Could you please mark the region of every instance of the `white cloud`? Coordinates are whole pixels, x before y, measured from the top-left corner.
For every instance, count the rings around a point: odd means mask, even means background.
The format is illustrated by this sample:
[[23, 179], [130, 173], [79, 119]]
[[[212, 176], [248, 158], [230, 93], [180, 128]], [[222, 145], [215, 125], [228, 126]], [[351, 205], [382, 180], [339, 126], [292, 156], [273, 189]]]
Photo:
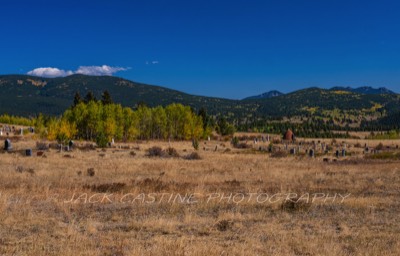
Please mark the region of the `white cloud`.
[[146, 61], [145, 64], [148, 65], [155, 65], [159, 64], [159, 61], [158, 60], [155, 60], [151, 61]]
[[27, 74], [30, 75], [36, 76], [53, 78], [54, 77], [63, 77], [75, 74], [80, 74], [96, 76], [104, 76], [102, 75], [110, 76], [117, 72], [121, 71], [125, 71], [131, 68], [118, 67], [114, 67], [106, 65], [102, 65], [104, 66], [81, 66], [75, 71], [68, 71], [52, 67], [45, 67], [37, 68], [28, 72]]
[[44, 77], [62, 77], [70, 75], [74, 74], [73, 73], [72, 71], [67, 71], [56, 68], [48, 67], [43, 67], [41, 68], [37, 68], [33, 70], [28, 72], [27, 74], [30, 75]]
[[106, 75], [110, 76], [115, 73], [120, 71], [124, 71], [128, 70], [128, 68], [118, 67], [113, 67], [105, 65], [101, 66], [80, 66], [77, 71], [74, 72], [78, 74], [91, 75], [95, 75], [97, 76]]

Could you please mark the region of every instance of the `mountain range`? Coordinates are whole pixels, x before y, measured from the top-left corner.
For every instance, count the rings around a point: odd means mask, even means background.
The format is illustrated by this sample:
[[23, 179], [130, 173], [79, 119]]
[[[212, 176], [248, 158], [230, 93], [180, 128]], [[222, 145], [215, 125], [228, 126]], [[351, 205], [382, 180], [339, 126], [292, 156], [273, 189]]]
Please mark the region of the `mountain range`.
[[367, 86], [363, 86], [363, 87], [354, 88], [348, 87], [334, 87], [329, 90], [340, 91], [346, 91], [355, 93], [366, 94], [396, 94], [396, 93], [384, 87], [375, 88]]
[[[328, 90], [335, 91], [344, 91], [362, 94], [396, 94], [396, 93], [384, 87], [375, 88], [368, 86], [365, 86], [356, 88], [346, 87], [334, 87]], [[272, 90], [261, 94], [244, 98], [244, 100], [253, 99], [270, 98], [280, 96], [285, 94], [281, 92], [276, 90]]]
[[297, 115], [310, 115], [310, 109], [312, 114], [322, 114], [327, 110], [353, 111], [354, 112], [372, 109], [380, 111], [385, 114], [400, 111], [400, 95], [385, 88], [359, 87], [361, 88], [337, 87], [329, 89], [324, 89], [313, 87], [300, 90], [285, 94], [278, 91], [273, 91], [241, 100], [236, 100], [211, 97], [197, 96], [159, 86], [148, 85], [127, 80], [122, 78], [110, 76], [97, 76], [75, 75], [57, 78], [44, 78], [25, 75], [1, 75], [0, 80], [0, 114], [6, 113], [14, 115], [33, 116], [42, 113], [49, 115], [59, 115], [72, 105], [74, 96], [77, 91], [83, 98], [90, 90], [99, 99], [102, 93], [106, 90], [110, 93], [114, 101], [123, 105], [133, 108], [142, 102], [149, 106], [166, 105], [173, 103], [180, 103], [190, 106], [197, 111], [204, 106], [211, 115], [224, 115], [228, 119], [243, 122], [253, 121], [267, 118], [271, 119]]

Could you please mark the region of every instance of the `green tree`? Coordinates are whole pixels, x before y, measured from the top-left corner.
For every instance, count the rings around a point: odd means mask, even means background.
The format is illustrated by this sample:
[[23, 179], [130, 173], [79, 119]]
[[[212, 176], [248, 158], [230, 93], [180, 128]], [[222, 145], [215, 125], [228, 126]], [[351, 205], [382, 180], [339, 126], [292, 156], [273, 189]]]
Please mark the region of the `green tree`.
[[40, 113], [34, 121], [34, 125], [36, 134], [40, 134], [39, 135], [41, 138], [45, 138], [46, 136], [46, 125], [44, 116], [41, 114]]
[[185, 135], [185, 129], [184, 125], [185, 117], [185, 108], [183, 105], [179, 104], [172, 104], [167, 106], [165, 110], [167, 115], [167, 120], [168, 120], [167, 124], [168, 138], [177, 139], [184, 139]]
[[138, 121], [137, 117], [132, 109], [128, 108], [124, 108], [123, 111], [123, 140], [125, 141], [129, 141], [134, 139], [138, 137], [139, 136], [138, 125]]
[[72, 139], [73, 139], [77, 132], [76, 126], [75, 123], [71, 123], [69, 122], [65, 119], [62, 119], [58, 121], [57, 126], [56, 137], [57, 141], [61, 144], [66, 144]]
[[229, 124], [225, 117], [221, 117], [218, 119], [217, 126], [217, 132], [221, 135], [225, 136], [226, 135], [233, 135], [235, 133], [235, 129], [233, 125]]
[[96, 137], [97, 133], [102, 131], [103, 129], [103, 123], [101, 120], [102, 108], [102, 104], [99, 104], [95, 101], [90, 101], [87, 105], [87, 113], [85, 123], [86, 121], [86, 136], [85, 136], [87, 140], [92, 140]]
[[110, 94], [107, 90], [105, 90], [102, 95], [102, 101], [103, 105], [108, 105], [113, 103], [113, 101]]
[[150, 139], [151, 135], [152, 128], [151, 125], [152, 122], [151, 109], [145, 106], [140, 106], [135, 112], [138, 123], [139, 138], [147, 140]]
[[74, 107], [81, 103], [82, 101], [83, 103], [83, 101], [79, 93], [80, 92], [76, 92], [74, 98], [73, 107]]
[[151, 137], [154, 139], [166, 139], [167, 137], [167, 116], [164, 108], [160, 106], [157, 107], [152, 109], [152, 115], [151, 113], [152, 119], [152, 133]]
[[89, 91], [85, 97], [85, 98], [84, 102], [86, 103], [90, 103], [92, 101], [97, 101], [97, 100], [92, 91]]

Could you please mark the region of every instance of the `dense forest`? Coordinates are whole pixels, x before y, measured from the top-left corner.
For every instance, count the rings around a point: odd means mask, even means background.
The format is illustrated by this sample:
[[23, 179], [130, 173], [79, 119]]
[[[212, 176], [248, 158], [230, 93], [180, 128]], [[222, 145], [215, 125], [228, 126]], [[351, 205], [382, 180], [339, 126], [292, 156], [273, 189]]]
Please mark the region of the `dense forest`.
[[21, 75], [0, 76], [0, 114], [8, 114], [29, 117], [34, 117], [40, 113], [55, 116], [61, 115], [70, 105], [76, 92], [82, 95], [92, 92], [95, 97], [100, 98], [104, 91], [108, 91], [112, 96], [115, 102], [125, 107], [135, 108], [144, 102], [148, 107], [166, 106], [176, 102], [192, 108], [197, 112], [202, 108], [206, 109], [209, 115], [226, 118], [230, 122], [236, 125], [243, 125], [260, 121], [278, 120], [284, 117], [290, 118], [295, 116], [308, 117], [314, 117], [330, 115], [329, 111], [342, 111], [344, 116], [352, 112], [356, 116], [365, 116], [368, 122], [371, 114], [380, 117], [395, 113], [400, 111], [400, 95], [392, 93], [381, 93], [378, 89], [375, 94], [364, 94], [357, 91], [349, 91], [345, 88], [334, 88], [330, 89], [310, 88], [300, 90], [270, 98], [255, 98], [240, 100], [236, 100], [192, 95], [163, 87], [143, 84], [116, 77], [106, 76], [93, 76], [75, 75], [59, 78], [44, 78]]
[[172, 104], [165, 107], [148, 107], [144, 105], [140, 105], [134, 110], [128, 107], [123, 107], [119, 104], [112, 103], [108, 93], [104, 92], [102, 100], [97, 100], [89, 94], [86, 96], [85, 100], [80, 100], [79, 97], [75, 97], [75, 101], [73, 106], [66, 110], [60, 118], [39, 116], [33, 120], [38, 133], [50, 140], [57, 140], [60, 142], [65, 142], [72, 139], [79, 139], [93, 141], [102, 146], [113, 140], [118, 141], [132, 141], [137, 139], [141, 140], [158, 139], [167, 140], [165, 139], [183, 140], [200, 139], [211, 134], [212, 128], [205, 124], [202, 116], [195, 113], [190, 107], [179, 104]]
[[[188, 139], [207, 136], [214, 131], [222, 135], [229, 135], [235, 131], [275, 133], [282, 133], [289, 128], [295, 131], [297, 136], [322, 138], [341, 137], [348, 137], [351, 131], [370, 131], [379, 134], [400, 130], [400, 95], [393, 93], [382, 93], [382, 89], [368, 90], [371, 94], [363, 94], [361, 90], [337, 87], [331, 89], [309, 88], [270, 98], [255, 98], [240, 100], [233, 100], [190, 95], [163, 87], [141, 84], [115, 77], [103, 77], [76, 75], [53, 79], [19, 75], [17, 76], [0, 76], [0, 87], [3, 92], [0, 96], [0, 122], [32, 126], [45, 127], [49, 137], [54, 139], [56, 127], [70, 125], [69, 130], [76, 131], [67, 136], [80, 139], [101, 140], [163, 139]], [[82, 100], [79, 95], [87, 95]], [[202, 130], [195, 128], [202, 126]]]

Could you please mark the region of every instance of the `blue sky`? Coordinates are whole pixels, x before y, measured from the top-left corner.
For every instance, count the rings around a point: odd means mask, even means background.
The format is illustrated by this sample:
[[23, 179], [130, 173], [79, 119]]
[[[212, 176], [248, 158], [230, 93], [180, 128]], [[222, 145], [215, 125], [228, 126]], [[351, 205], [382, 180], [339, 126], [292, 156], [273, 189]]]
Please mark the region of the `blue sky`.
[[361, 86], [385, 87], [400, 92], [400, 1], [341, 1], [320, 0], [266, 1], [252, 0], [210, 1], [206, 0], [164, 1], [81, 0], [77, 1], [31, 1], [15, 0], [11, 1], [0, 1], [0, 74], [25, 74], [37, 68], [48, 67], [60, 69], [67, 74], [79, 72], [107, 69], [110, 74], [145, 83], [160, 85], [194, 94], [237, 99], [275, 89], [286, 92], [306, 87]]

